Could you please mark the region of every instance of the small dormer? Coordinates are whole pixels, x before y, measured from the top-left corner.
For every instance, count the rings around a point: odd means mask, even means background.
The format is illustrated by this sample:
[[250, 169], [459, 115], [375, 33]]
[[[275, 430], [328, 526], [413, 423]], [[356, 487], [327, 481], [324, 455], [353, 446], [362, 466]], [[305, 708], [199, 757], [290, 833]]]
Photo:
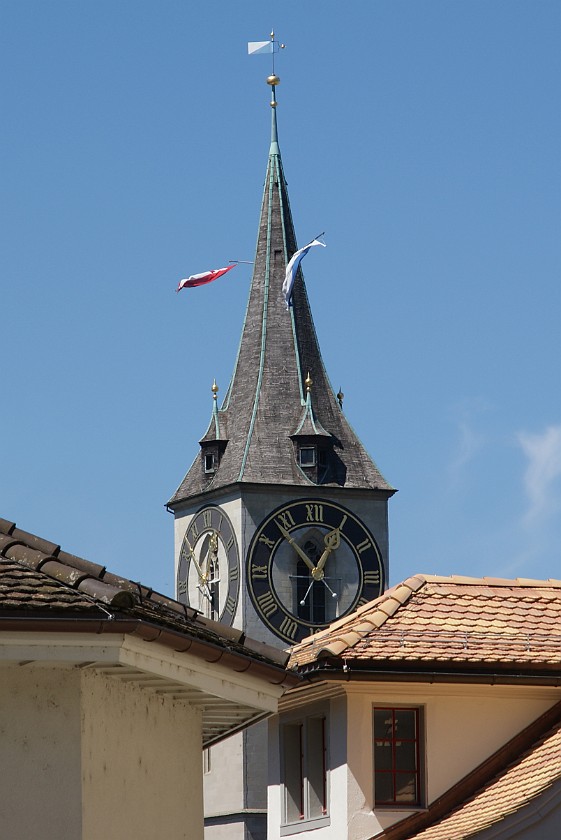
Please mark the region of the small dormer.
[[199, 442], [201, 449], [201, 464], [203, 475], [206, 480], [211, 480], [219, 469], [220, 463], [228, 443], [228, 440], [221, 437], [217, 399], [218, 388], [215, 379], [212, 386], [213, 398], [213, 409], [211, 421], [206, 434]]
[[309, 372], [305, 381], [306, 389], [306, 401], [303, 414], [296, 430], [290, 437], [294, 445], [294, 453], [297, 465], [311, 481], [317, 484], [321, 484], [329, 481], [333, 458], [333, 436], [327, 432], [315, 418], [312, 406], [311, 393], [312, 382]]

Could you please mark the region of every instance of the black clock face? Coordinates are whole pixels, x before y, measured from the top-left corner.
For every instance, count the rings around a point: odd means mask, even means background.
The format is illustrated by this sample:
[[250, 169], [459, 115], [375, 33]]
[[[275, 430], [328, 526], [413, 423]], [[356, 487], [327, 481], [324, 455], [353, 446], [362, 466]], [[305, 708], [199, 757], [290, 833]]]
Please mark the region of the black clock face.
[[379, 549], [372, 535], [356, 515], [339, 505], [318, 499], [291, 502], [276, 509], [263, 521], [252, 539], [247, 558], [247, 574], [248, 590], [254, 607], [265, 624], [281, 639], [292, 644], [350, 612], [358, 606], [379, 596], [384, 591], [383, 564]]
[[183, 539], [178, 566], [177, 589], [178, 599], [201, 612], [208, 617], [226, 624], [232, 624], [237, 607], [240, 575], [240, 567], [238, 546], [231, 521], [219, 506], [207, 506], [199, 511], [192, 519]]

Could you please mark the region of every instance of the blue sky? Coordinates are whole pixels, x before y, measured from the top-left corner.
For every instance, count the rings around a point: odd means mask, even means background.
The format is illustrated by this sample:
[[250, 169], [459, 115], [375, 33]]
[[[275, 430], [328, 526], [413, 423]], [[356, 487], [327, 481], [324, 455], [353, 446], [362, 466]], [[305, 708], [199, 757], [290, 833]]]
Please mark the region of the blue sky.
[[173, 591], [173, 521], [164, 507], [196, 454], [210, 415], [214, 377], [224, 396], [234, 363], [250, 282], [249, 266], [241, 266], [210, 286], [174, 295], [179, 278], [236, 260], [252, 260], [270, 133], [268, 57], [247, 57], [246, 41], [266, 39], [272, 26], [287, 46], [277, 59], [280, 143], [299, 244], [325, 229], [327, 248], [306, 258], [303, 268], [326, 367], [335, 388], [343, 387], [346, 414], [387, 479], [400, 490], [390, 502], [391, 583], [416, 572], [517, 577], [561, 577], [561, 407], [560, 401], [561, 245], [561, 6], [552, 0], [364, 0], [358, 3], [285, 1], [274, 10], [261, 2], [223, 3], [4, 0], [0, 4], [2, 99], [1, 371], [0, 514], [72, 551], [166, 592]]

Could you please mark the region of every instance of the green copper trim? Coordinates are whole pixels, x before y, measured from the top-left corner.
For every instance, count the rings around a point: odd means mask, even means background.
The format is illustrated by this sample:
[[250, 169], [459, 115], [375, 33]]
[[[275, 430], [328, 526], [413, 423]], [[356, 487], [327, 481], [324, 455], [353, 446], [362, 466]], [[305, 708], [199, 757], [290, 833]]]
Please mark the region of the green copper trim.
[[217, 402], [215, 399], [213, 402], [213, 417], [215, 426], [215, 430], [216, 440], [220, 440], [220, 433], [219, 422]]
[[269, 186], [267, 217], [267, 238], [265, 267], [261, 346], [259, 371], [250, 424], [240, 470], [237, 481], [242, 481], [256, 419], [263, 376], [266, 343], [268, 299], [269, 293], [270, 271], [271, 231], [274, 174], [273, 161], [279, 157], [269, 156]]
[[276, 108], [272, 106], [271, 142], [269, 154], [270, 155], [280, 156], [280, 150], [278, 142], [277, 124], [276, 113]]

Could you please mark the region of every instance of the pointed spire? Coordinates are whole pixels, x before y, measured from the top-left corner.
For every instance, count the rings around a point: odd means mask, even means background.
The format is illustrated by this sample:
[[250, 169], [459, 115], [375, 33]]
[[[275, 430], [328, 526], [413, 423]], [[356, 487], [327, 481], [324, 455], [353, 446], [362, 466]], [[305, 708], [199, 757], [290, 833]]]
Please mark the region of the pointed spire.
[[[249, 299], [234, 371], [224, 402], [203, 441], [215, 436], [218, 427], [223, 445], [219, 466], [212, 480], [212, 489], [245, 482], [253, 484], [313, 486], [315, 482], [298, 466], [293, 437], [306, 431], [310, 422], [310, 434], [323, 436], [332, 455], [332, 465], [322, 472], [321, 483], [364, 489], [379, 490], [391, 495], [394, 491], [380, 473], [346, 420], [324, 368], [301, 269], [297, 273], [292, 296], [292, 307], [287, 312], [282, 293], [286, 267], [297, 246], [278, 140], [275, 91], [280, 80], [274, 75], [267, 80], [272, 89], [272, 132]], [[169, 505], [211, 489], [196, 459]], [[311, 379], [314, 384], [314, 411], [311, 410]]]

